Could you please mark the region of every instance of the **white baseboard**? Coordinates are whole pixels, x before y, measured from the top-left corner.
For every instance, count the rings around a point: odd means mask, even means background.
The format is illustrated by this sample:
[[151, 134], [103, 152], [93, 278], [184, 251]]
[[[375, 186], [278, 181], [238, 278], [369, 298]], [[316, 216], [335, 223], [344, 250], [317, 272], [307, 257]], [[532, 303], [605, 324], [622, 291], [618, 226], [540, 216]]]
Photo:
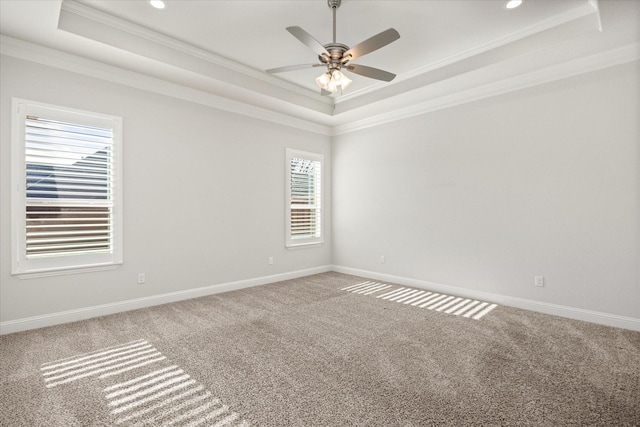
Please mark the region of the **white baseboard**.
[[220, 284], [207, 286], [181, 291], [122, 301], [114, 303], [100, 305], [14, 320], [4, 322], [0, 322], [0, 335], [72, 322], [137, 309], [210, 295], [245, 288], [277, 282], [325, 272], [332, 271], [331, 266], [323, 266], [313, 268], [266, 276]]
[[333, 265], [324, 266], [249, 279], [202, 287], [181, 291], [66, 311], [8, 321], [0, 323], [0, 335], [72, 322], [142, 308], [251, 287], [332, 271], [424, 289], [464, 297], [471, 298], [517, 308], [610, 326], [640, 331], [640, 319], [605, 313], [491, 293], [398, 276]]
[[567, 318], [638, 331], [640, 331], [640, 318], [627, 317], [566, 306], [507, 296], [420, 280], [369, 271], [333, 265], [331, 270], [336, 272], [418, 288], [467, 298], [471, 298], [506, 306], [514, 307]]

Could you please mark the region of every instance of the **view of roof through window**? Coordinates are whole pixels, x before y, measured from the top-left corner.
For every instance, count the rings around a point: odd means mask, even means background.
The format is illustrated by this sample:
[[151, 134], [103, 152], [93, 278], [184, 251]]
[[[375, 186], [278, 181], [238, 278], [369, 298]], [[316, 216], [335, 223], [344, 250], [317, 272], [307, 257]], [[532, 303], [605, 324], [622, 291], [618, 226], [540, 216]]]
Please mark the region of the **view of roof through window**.
[[94, 127], [69, 123], [31, 116], [28, 116], [25, 125], [26, 153], [26, 170], [27, 198], [36, 198], [107, 199], [109, 188], [109, 168], [111, 156], [112, 129]]

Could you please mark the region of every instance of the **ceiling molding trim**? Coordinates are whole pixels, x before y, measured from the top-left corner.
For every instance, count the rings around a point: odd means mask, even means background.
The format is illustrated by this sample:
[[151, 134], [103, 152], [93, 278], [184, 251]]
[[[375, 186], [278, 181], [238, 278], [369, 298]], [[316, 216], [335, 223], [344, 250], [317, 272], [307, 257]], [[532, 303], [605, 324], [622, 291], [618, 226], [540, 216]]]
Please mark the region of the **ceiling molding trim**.
[[199, 104], [218, 109], [326, 136], [332, 135], [331, 127], [312, 121], [234, 100], [200, 90], [191, 88], [164, 80], [71, 54], [21, 40], [4, 35], [0, 35], [0, 54], [28, 61], [122, 85]]
[[[591, 0], [586, 0], [583, 6], [576, 8], [529, 26], [499, 37], [469, 49], [457, 53], [398, 76], [393, 82], [392, 85], [433, 71], [495, 49], [548, 30], [595, 13], [599, 16], [599, 11], [595, 10], [590, 2]], [[385, 83], [380, 83], [366, 88], [343, 95], [335, 100], [336, 105], [349, 100], [349, 99], [379, 90]]]
[[621, 47], [567, 62], [481, 86], [415, 104], [409, 107], [400, 109], [368, 118], [333, 127], [333, 136], [345, 134], [420, 115], [495, 96], [504, 94], [603, 69], [635, 61], [640, 61], [640, 42], [636, 42]]
[[[91, 35], [83, 34], [69, 28], [64, 28], [65, 24], [63, 18], [69, 14], [90, 22], [103, 25], [129, 35], [135, 38], [142, 39], [164, 49], [167, 55], [171, 55], [171, 51], [194, 58], [266, 83], [311, 99], [315, 102], [331, 105], [334, 101], [321, 96], [316, 92], [267, 74], [260, 70], [255, 69], [216, 54], [143, 27], [72, 0], [64, 0], [61, 5], [59, 29], [88, 38], [94, 39]], [[117, 46], [107, 41], [108, 35], [103, 34], [101, 42]], [[96, 31], [96, 26], [89, 27]]]
[[598, 26], [599, 31], [601, 32], [603, 31], [602, 22], [599, 5], [599, 0], [587, 0], [590, 6], [594, 9], [597, 14]]

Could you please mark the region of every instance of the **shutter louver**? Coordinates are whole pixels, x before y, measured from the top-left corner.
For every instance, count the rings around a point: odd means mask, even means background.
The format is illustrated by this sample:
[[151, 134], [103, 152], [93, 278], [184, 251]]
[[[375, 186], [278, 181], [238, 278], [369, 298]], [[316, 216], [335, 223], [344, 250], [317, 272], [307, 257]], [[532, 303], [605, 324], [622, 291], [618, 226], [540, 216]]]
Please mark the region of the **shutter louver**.
[[291, 158], [290, 168], [291, 208], [291, 220], [290, 231], [291, 239], [300, 239], [317, 237], [321, 237], [321, 162], [298, 158]]
[[113, 129], [81, 125], [27, 115], [25, 122], [25, 134], [26, 258], [84, 254], [111, 253], [113, 249], [113, 162]]

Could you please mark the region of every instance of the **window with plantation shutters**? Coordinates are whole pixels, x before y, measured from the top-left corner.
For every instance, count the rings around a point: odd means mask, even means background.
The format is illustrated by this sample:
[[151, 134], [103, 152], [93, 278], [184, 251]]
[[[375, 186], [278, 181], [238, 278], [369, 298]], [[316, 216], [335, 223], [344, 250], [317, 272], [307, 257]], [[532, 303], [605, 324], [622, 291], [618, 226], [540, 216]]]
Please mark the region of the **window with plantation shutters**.
[[122, 263], [120, 191], [121, 118], [84, 112], [22, 100], [14, 99], [13, 159], [12, 159], [14, 187], [12, 203], [13, 251], [13, 274], [21, 274], [71, 270], [80, 268], [101, 267]]
[[286, 176], [287, 184], [287, 226], [286, 243], [287, 247], [302, 245], [323, 243], [322, 218], [322, 178], [323, 156], [318, 154], [291, 150], [287, 150], [286, 155], [287, 172]]

